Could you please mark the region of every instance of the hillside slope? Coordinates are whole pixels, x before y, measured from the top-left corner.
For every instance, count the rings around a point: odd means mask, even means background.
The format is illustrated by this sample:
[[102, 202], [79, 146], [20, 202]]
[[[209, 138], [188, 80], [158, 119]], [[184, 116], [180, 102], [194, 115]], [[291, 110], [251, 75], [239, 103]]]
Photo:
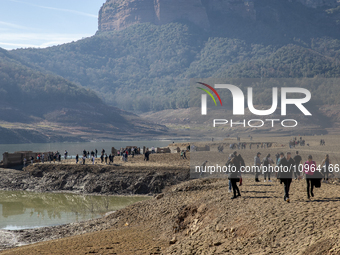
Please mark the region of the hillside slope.
[[93, 91], [78, 86], [66, 80], [62, 77], [37, 71], [21, 64], [7, 51], [0, 49], [0, 126], [3, 134], [0, 139], [0, 143], [54, 142], [55, 141], [80, 141], [105, 137], [110, 138], [117, 135], [121, 136], [138, 135], [151, 133], [158, 134], [162, 134], [166, 132], [166, 128], [146, 121], [133, 114], [105, 104]]
[[[204, 29], [189, 20], [173, 20], [177, 22], [156, 25], [151, 23], [136, 22], [119, 31], [100, 31], [94, 36], [75, 42], [45, 49], [23, 49], [12, 51], [16, 58], [32, 68], [57, 74], [75, 83], [94, 90], [105, 102], [123, 109], [138, 112], [156, 111], [188, 107], [189, 94], [188, 87], [190, 78], [224, 77], [286, 77], [298, 78], [307, 77], [339, 77], [340, 44], [337, 21], [338, 9], [331, 6], [322, 6], [315, 9], [294, 1], [265, 1], [254, 1], [255, 20], [232, 11], [223, 14], [217, 7], [217, 1], [202, 1], [206, 8], [210, 24], [209, 29]], [[106, 2], [108, 10], [106, 14], [108, 19], [116, 20], [116, 10], [137, 11], [143, 12], [142, 6], [136, 4], [143, 1], [130, 0], [137, 5], [121, 5], [123, 1], [110, 1]], [[234, 6], [229, 0], [229, 8], [238, 8], [236, 2]], [[330, 102], [320, 101], [321, 104]]]

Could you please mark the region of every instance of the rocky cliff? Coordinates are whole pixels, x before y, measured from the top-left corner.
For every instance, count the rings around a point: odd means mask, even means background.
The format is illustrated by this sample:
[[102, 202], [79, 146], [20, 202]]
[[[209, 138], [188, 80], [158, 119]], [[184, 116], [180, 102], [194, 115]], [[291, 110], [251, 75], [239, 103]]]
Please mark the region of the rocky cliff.
[[[331, 7], [336, 7], [338, 5], [338, 1], [336, 0], [296, 0], [299, 2], [308, 7], [314, 8], [326, 6]], [[293, 0], [289, 0], [291, 1]]]
[[188, 0], [184, 1], [180, 0], [130, 0], [126, 1], [118, 0], [108, 0], [102, 7], [99, 12], [99, 31], [121, 30], [134, 24], [148, 22], [159, 25], [166, 24], [170, 22], [182, 20], [187, 20], [201, 27], [206, 28], [210, 27], [206, 11], [200, 0]]
[[108, 0], [102, 7], [99, 12], [99, 31], [121, 30], [127, 27], [137, 23], [149, 22], [157, 25], [161, 25], [177, 21], [188, 21], [195, 24], [204, 29], [208, 29], [210, 25], [208, 14], [209, 11], [215, 12], [216, 11], [226, 14], [229, 12], [235, 12], [245, 17], [255, 18], [254, 5], [252, 1], [236, 0], [184, 0], [125, 0]]
[[[211, 25], [211, 21], [218, 15], [228, 16], [229, 15], [238, 15], [254, 21], [257, 19], [256, 4], [262, 0], [108, 0], [101, 8], [99, 12], [99, 31], [104, 31], [121, 30], [137, 23], [142, 23], [149, 22], [158, 25], [163, 25], [171, 22], [182, 21], [188, 21], [195, 24], [204, 29], [208, 29]], [[315, 8], [324, 6], [331, 7], [336, 7], [339, 3], [335, 0], [284, 0], [288, 2], [299, 2], [308, 7]]]

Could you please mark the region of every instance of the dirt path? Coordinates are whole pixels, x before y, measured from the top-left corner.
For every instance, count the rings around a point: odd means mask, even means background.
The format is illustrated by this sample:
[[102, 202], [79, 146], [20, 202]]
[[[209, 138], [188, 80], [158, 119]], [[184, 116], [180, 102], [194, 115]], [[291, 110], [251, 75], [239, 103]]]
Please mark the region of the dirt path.
[[[140, 202], [115, 213], [96, 223], [98, 227], [102, 224], [109, 224], [108, 229], [97, 232], [35, 244], [5, 251], [1, 254], [86, 254], [90, 253], [105, 254], [271, 254], [340, 254], [340, 233], [339, 229], [340, 219], [340, 186], [336, 184], [322, 184], [322, 188], [314, 190], [315, 196], [311, 202], [306, 200], [306, 184], [304, 180], [293, 181], [291, 188], [291, 203], [283, 202], [283, 186], [276, 182], [255, 184], [252, 179], [246, 179], [244, 184], [241, 188], [242, 197], [231, 201], [228, 191], [228, 181], [224, 179], [205, 179], [188, 181], [173, 187], [168, 191], [151, 200]], [[169, 244], [172, 238], [175, 244]]]

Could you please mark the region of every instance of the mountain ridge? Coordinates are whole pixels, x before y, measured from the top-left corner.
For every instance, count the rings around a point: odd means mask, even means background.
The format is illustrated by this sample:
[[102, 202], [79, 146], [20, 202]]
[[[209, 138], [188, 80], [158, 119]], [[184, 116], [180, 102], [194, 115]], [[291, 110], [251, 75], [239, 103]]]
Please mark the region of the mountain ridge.
[[[207, 9], [210, 29], [205, 29], [191, 20], [179, 20], [165, 24], [155, 24], [155, 22], [136, 22], [119, 30], [107, 31], [98, 31], [94, 36], [75, 42], [43, 49], [19, 49], [11, 52], [18, 60], [34, 69], [59, 75], [81, 86], [93, 89], [101, 99], [110, 105], [138, 113], [188, 108], [191, 100], [189, 87], [190, 79], [197, 79], [213, 77], [228, 80], [236, 78], [340, 78], [340, 58], [339, 11], [330, 1], [318, 3], [327, 5], [312, 7], [318, 2], [311, 2], [268, 0], [252, 1], [256, 16], [255, 20], [245, 17], [226, 8], [224, 15], [217, 6], [218, 1], [200, 1]], [[336, 106], [340, 104], [338, 86], [332, 82], [310, 86], [310, 90], [313, 96], [312, 103], [317, 108]], [[256, 98], [257, 104], [270, 104], [270, 84], [266, 83], [256, 87]], [[129, 1], [117, 1], [121, 4], [142, 2], [135, 0]], [[175, 127], [174, 122], [168, 121], [170, 128]], [[301, 82], [301, 87], [306, 87], [308, 82]], [[242, 2], [235, 0], [235, 8]], [[152, 121], [159, 115], [149, 116]], [[230, 95], [225, 95], [228, 102], [231, 100]], [[213, 2], [216, 6], [208, 8]], [[322, 120], [318, 119], [319, 123], [322, 127]], [[187, 131], [185, 127], [180, 132]], [[226, 1], [230, 4], [234, 1]]]
[[[157, 25], [163, 25], [181, 20], [185, 20], [193, 23], [203, 29], [208, 29], [213, 25], [211, 20], [216, 15], [228, 15], [235, 14], [250, 20], [255, 21], [261, 18], [258, 13], [265, 10], [259, 10], [255, 7], [261, 1], [257, 0], [208, 0], [188, 0], [184, 1], [178, 0], [129, 0], [125, 1], [119, 0], [107, 0], [100, 9], [98, 21], [98, 32], [111, 31], [115, 30], [119, 31], [133, 25], [148, 22]], [[340, 4], [335, 0], [284, 0], [287, 2], [297, 2], [309, 8], [319, 8], [323, 7], [332, 8], [337, 8]], [[276, 11], [270, 15], [277, 19], [278, 17]]]

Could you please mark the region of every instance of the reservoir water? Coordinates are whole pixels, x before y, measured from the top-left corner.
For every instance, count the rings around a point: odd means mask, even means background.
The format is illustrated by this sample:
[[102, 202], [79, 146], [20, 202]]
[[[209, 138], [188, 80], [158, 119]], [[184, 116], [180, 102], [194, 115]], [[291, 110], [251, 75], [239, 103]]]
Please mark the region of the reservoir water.
[[[3, 158], [3, 153], [6, 152], [12, 153], [16, 151], [23, 151], [46, 152], [50, 151], [53, 152], [59, 151], [62, 155], [66, 149], [68, 151], [68, 155], [73, 156], [77, 154], [82, 155], [82, 151], [85, 150], [89, 151], [97, 149], [99, 155], [103, 148], [107, 153], [111, 153], [111, 148], [114, 147], [117, 149], [128, 146], [134, 146], [141, 147], [145, 146], [149, 148], [153, 147], [166, 147], [174, 141], [167, 140], [151, 140], [149, 141], [111, 141], [97, 142], [61, 143], [41, 143], [19, 144], [0, 144], [0, 160], [4, 159]], [[175, 141], [178, 142], [186, 142], [184, 141]]]
[[87, 220], [101, 217], [107, 212], [119, 210], [129, 205], [139, 201], [148, 199], [151, 197], [133, 196], [104, 196], [82, 195], [59, 193], [40, 193], [20, 191], [0, 191], [0, 229], [12, 230], [36, 228], [39, 227], [52, 226]]

